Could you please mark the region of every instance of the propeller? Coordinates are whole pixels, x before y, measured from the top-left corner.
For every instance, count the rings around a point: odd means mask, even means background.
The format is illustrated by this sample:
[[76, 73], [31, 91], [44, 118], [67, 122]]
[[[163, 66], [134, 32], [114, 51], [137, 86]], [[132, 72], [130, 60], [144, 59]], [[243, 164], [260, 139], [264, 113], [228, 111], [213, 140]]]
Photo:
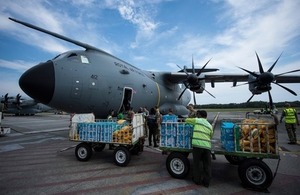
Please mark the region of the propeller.
[[20, 110], [22, 108], [20, 107], [21, 101], [21, 95], [19, 94], [17, 94], [15, 103], [18, 109]]
[[0, 102], [4, 104], [4, 109], [7, 109], [8, 103], [8, 93], [5, 94], [7, 95], [5, 95], [3, 100]]
[[[279, 74], [275, 75], [271, 72], [277, 63], [282, 54], [282, 52], [279, 56], [269, 69], [265, 72], [259, 57], [257, 53], [255, 51], [257, 59], [259, 68], [259, 73], [250, 71], [241, 67], [237, 67], [248, 73], [255, 78], [254, 80], [238, 85], [234, 87], [249, 84], [254, 84], [259, 91], [262, 92], [268, 92], [270, 106], [272, 107], [273, 106], [273, 102], [270, 90], [272, 89], [271, 86], [272, 83], [284, 89], [290, 93], [296, 96], [298, 95], [292, 90], [276, 82], [276, 79], [283, 75], [291, 73], [300, 71], [300, 69], [289, 71]], [[255, 94], [254, 91], [252, 95], [247, 101], [248, 102], [252, 99]]]
[[211, 59], [207, 61], [205, 65], [196, 73], [194, 65], [194, 61], [192, 56], [192, 73], [187, 72], [185, 65], [183, 69], [178, 65], [177, 66], [186, 73], [187, 77], [183, 82], [184, 86], [185, 84], [185, 89], [182, 91], [177, 100], [181, 100], [180, 99], [186, 90], [188, 89], [192, 91], [193, 91], [194, 106], [195, 105], [196, 105], [195, 91], [201, 89], [205, 91], [210, 95], [215, 98], [215, 96], [214, 96], [210, 93], [202, 86], [199, 84], [199, 80], [203, 79], [205, 78], [199, 78], [199, 77], [207, 65], [210, 61]]

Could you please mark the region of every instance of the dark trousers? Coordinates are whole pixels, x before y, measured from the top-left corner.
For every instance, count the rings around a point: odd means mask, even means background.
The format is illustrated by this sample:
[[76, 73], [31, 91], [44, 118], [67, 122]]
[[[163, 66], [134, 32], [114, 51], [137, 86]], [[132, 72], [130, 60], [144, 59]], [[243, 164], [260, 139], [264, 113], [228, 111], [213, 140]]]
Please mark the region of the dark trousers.
[[205, 184], [209, 185], [211, 178], [211, 152], [210, 150], [201, 148], [193, 147], [193, 179], [196, 184]]
[[295, 143], [297, 142], [296, 131], [296, 124], [292, 124], [286, 123], [285, 125], [288, 135], [290, 142], [294, 142]]
[[157, 146], [156, 133], [157, 135], [157, 128], [150, 128], [149, 126], [149, 145], [152, 145], [152, 137], [153, 139], [154, 146]]

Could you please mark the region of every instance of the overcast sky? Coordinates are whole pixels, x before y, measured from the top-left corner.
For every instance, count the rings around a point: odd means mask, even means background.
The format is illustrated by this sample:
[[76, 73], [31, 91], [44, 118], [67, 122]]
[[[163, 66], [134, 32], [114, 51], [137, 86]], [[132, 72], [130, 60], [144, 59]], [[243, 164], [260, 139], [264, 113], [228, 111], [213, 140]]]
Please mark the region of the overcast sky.
[[[259, 71], [255, 52], [257, 52], [266, 72], [282, 52], [282, 55], [272, 72], [276, 74], [300, 68], [300, 1], [296, 0], [176, 0], [57, 0], [27, 0], [0, 0], [0, 95], [6, 94], [15, 95], [19, 93], [26, 96], [18, 86], [18, 81], [21, 74], [34, 65], [48, 60], [65, 51], [82, 48], [33, 30], [8, 20], [9, 16], [89, 44], [106, 51], [141, 69], [156, 71], [178, 71], [176, 64], [183, 66], [191, 66], [193, 55], [195, 66], [201, 68], [211, 57], [212, 59], [206, 68], [219, 68], [218, 74], [232, 73], [237, 74], [246, 74], [236, 66], [240, 66], [251, 71]], [[208, 83], [205, 88], [217, 98], [212, 97], [206, 93], [197, 95], [197, 104], [222, 103], [239, 103], [247, 101], [251, 95], [247, 85], [232, 88], [232, 83], [216, 83], [216, 87], [212, 89]], [[283, 84], [298, 93], [297, 97], [276, 85], [272, 85], [273, 102], [299, 100], [300, 90], [300, 84]], [[268, 101], [268, 94], [264, 94], [253, 97], [252, 101]]]

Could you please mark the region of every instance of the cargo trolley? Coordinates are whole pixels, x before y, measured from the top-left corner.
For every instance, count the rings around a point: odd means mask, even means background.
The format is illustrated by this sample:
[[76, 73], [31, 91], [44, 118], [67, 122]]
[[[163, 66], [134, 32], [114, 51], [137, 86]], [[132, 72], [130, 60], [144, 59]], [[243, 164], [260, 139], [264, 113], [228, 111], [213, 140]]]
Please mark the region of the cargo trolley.
[[2, 126], [2, 114], [4, 113], [0, 112], [0, 136], [6, 136], [4, 135], [10, 134], [11, 130], [10, 127], [8, 127]]
[[[244, 187], [251, 189], [264, 191], [271, 185], [273, 180], [276, 175], [280, 161], [280, 157], [278, 149], [278, 140], [276, 126], [273, 119], [269, 117], [265, 119], [259, 118], [253, 118], [247, 115], [246, 118], [232, 119], [225, 119], [221, 120], [220, 134], [214, 133], [212, 141], [212, 156], [217, 155], [224, 155], [225, 157], [231, 164], [238, 165], [238, 174]], [[191, 141], [193, 126], [190, 125], [183, 122], [176, 122], [177, 118], [169, 118], [164, 119], [161, 128], [160, 143], [160, 147], [159, 147], [163, 154], [167, 154], [166, 165], [167, 170], [170, 175], [175, 178], [182, 179], [188, 175], [190, 168], [189, 153], [192, 153]], [[267, 164], [262, 159], [277, 159], [278, 161], [274, 175]]]
[[131, 154], [138, 154], [143, 151], [145, 136], [145, 124], [144, 118], [142, 114], [135, 114], [131, 122], [124, 120], [109, 120], [95, 119], [94, 114], [75, 114], [72, 118], [71, 127], [69, 133], [69, 140], [77, 142], [81, 142], [75, 147], [75, 154], [76, 158], [80, 161], [88, 161], [91, 157], [93, 152], [101, 152], [105, 148], [108, 143], [109, 149], [114, 150], [113, 155], [113, 160], [116, 165], [121, 166], [127, 166], [131, 159]]

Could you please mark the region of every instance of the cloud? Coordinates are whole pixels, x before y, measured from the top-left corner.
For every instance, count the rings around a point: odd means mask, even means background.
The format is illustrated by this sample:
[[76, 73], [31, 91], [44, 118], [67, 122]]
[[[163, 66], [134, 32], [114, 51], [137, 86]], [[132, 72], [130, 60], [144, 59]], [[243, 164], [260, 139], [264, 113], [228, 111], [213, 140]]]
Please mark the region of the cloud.
[[[236, 66], [241, 66], [247, 69], [254, 70], [258, 70], [257, 61], [255, 55], [256, 50], [266, 69], [269, 68], [279, 55], [283, 51], [292, 45], [297, 37], [299, 37], [300, 27], [300, 14], [298, 14], [300, 7], [300, 2], [296, 1], [276, 1], [272, 2], [259, 0], [254, 2], [244, 1], [221, 1], [223, 4], [223, 10], [217, 17], [225, 28], [220, 31], [207, 34], [201, 34], [189, 32], [181, 35], [182, 38], [173, 49], [169, 51], [169, 55], [176, 59], [180, 58], [189, 61], [189, 57], [192, 53], [196, 61], [201, 59], [200, 64], [204, 64], [209, 58], [213, 58], [211, 63], [225, 72], [232, 72], [237, 70]], [[290, 55], [285, 52], [277, 66], [282, 66], [285, 64], [282, 62], [284, 55]], [[216, 2], [220, 5], [220, 0]]]
[[0, 67], [3, 68], [17, 70], [19, 72], [23, 72], [29, 68], [37, 64], [36, 62], [32, 63], [21, 60], [9, 61], [1, 59], [0, 60]]
[[[153, 18], [155, 16], [153, 16], [155, 12], [154, 8], [150, 2], [144, 2], [144, 3], [131, 0], [119, 0], [115, 1], [107, 0], [106, 2], [108, 7], [110, 7], [114, 9], [117, 9], [122, 18], [127, 21], [133, 24], [137, 27], [137, 32], [135, 40], [136, 41], [131, 44], [131, 48], [135, 48], [139, 46], [140, 46], [141, 42], [147, 40], [154, 36], [153, 35], [155, 31], [158, 27], [159, 23], [155, 22]], [[153, 2], [156, 3], [158, 2]]]
[[[300, 14], [298, 14], [300, 7], [300, 2], [287, 0], [275, 1], [261, 0], [249, 1], [245, 0], [211, 1], [205, 4], [201, 4], [201, 10], [204, 5], [215, 3], [217, 14], [205, 15], [212, 25], [204, 25], [205, 30], [201, 29], [206, 21], [202, 20], [202, 26], [197, 23], [197, 17], [203, 17], [197, 13], [183, 12], [189, 8], [179, 9], [182, 16], [190, 17], [189, 20], [177, 20], [170, 16], [164, 15], [162, 8], [169, 5], [173, 8], [179, 5], [177, 0], [172, 4], [167, 1], [155, 0], [136, 1], [130, 0], [80, 1], [45, 1], [39, 0], [31, 1], [13, 0], [13, 1], [0, 1], [0, 30], [9, 36], [16, 38], [20, 41], [46, 51], [49, 55], [49, 59], [58, 53], [73, 49], [78, 47], [31, 29], [26, 28], [8, 20], [7, 17], [12, 16], [79, 41], [84, 42], [104, 50], [128, 61], [138, 62], [138, 68], [157, 70], [178, 71], [176, 64], [191, 66], [192, 55], [196, 66], [201, 67], [211, 58], [213, 59], [206, 68], [219, 68], [221, 73], [247, 74], [235, 66], [239, 66], [253, 71], [258, 69], [255, 50], [259, 55], [265, 70], [269, 68], [283, 50], [283, 55], [272, 72], [279, 73], [299, 68], [299, 52]], [[23, 71], [31, 66], [30, 62], [14, 60], [10, 62], [1, 59], [0, 64], [1, 68]], [[236, 96], [246, 90], [250, 97], [251, 93], [247, 89], [247, 85], [237, 89], [233, 89]], [[209, 90], [212, 94], [224, 94], [224, 87], [219, 87]], [[203, 95], [209, 101], [215, 101], [212, 97]], [[230, 88], [231, 84], [223, 84]], [[123, 28], [127, 31], [120, 33]], [[213, 29], [216, 25], [218, 30]], [[191, 22], [183, 25], [187, 21]], [[39, 56], [35, 56], [37, 61]]]

